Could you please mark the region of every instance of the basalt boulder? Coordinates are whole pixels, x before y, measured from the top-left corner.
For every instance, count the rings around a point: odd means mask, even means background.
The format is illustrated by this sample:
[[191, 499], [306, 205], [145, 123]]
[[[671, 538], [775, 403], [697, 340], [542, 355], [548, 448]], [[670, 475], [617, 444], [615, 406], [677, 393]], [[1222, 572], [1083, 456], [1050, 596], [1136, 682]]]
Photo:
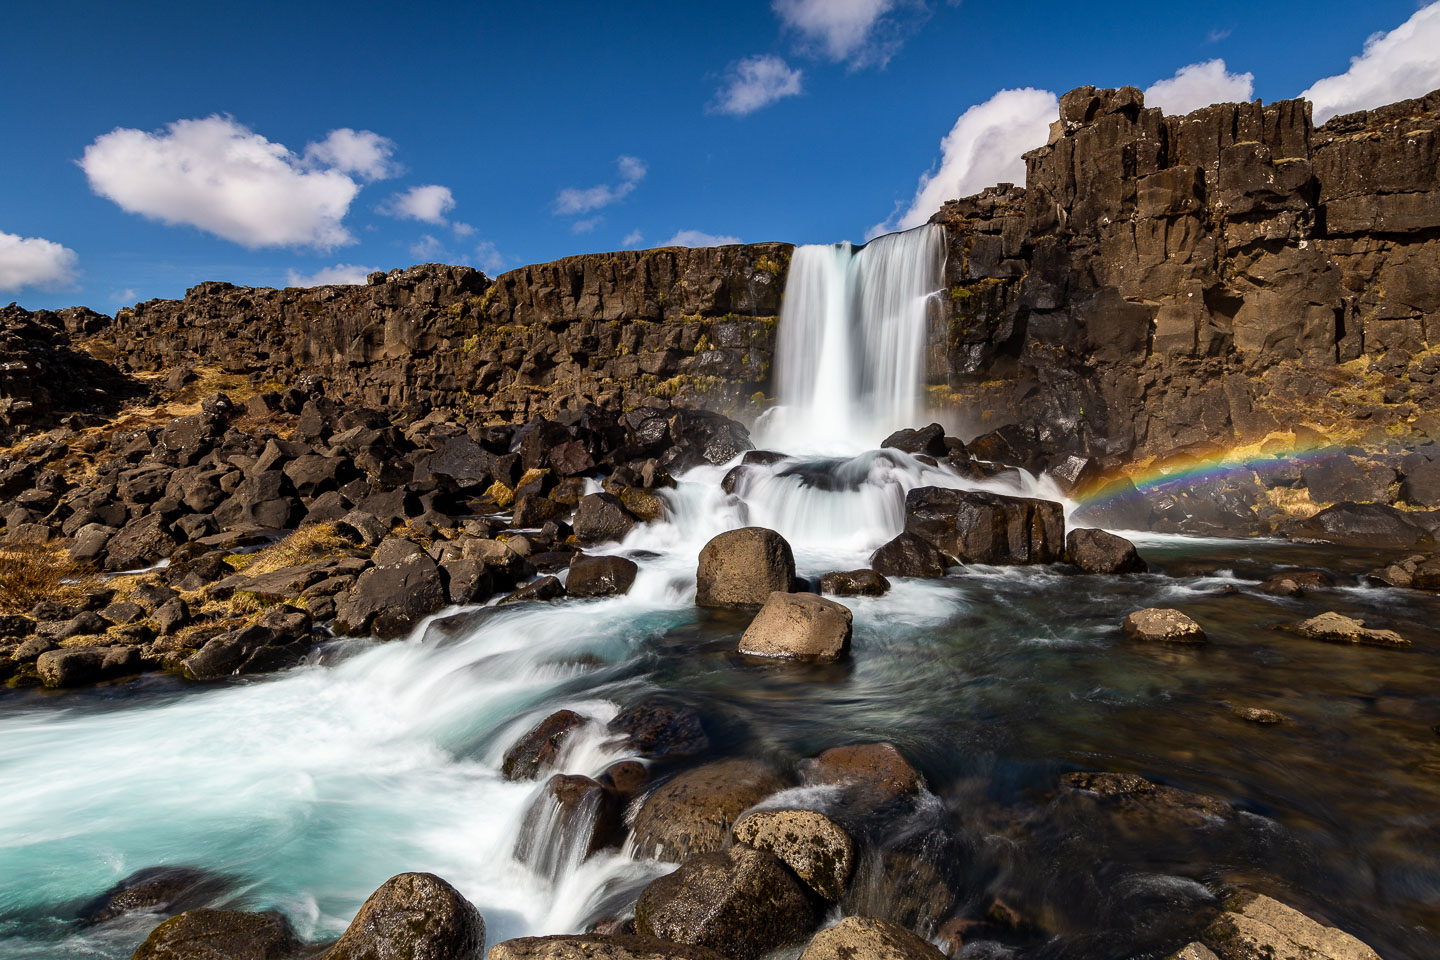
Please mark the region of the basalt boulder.
[[567, 595], [580, 598], [608, 596], [627, 593], [637, 576], [638, 568], [634, 561], [618, 556], [595, 556], [579, 555], [571, 562], [565, 585]]
[[1006, 565], [1053, 563], [1063, 559], [1065, 546], [1064, 516], [1061, 504], [1051, 501], [937, 487], [918, 487], [907, 493], [905, 531], [927, 541], [940, 551], [965, 563]]
[[697, 605], [710, 607], [762, 606], [773, 592], [791, 592], [795, 585], [795, 563], [790, 544], [776, 531], [759, 527], [746, 527], [720, 534], [708, 542], [700, 552], [697, 573]]
[[1289, 522], [1280, 531], [1291, 539], [1320, 541], [1344, 546], [1373, 548], [1410, 549], [1430, 547], [1434, 542], [1430, 532], [1393, 507], [1381, 504], [1336, 503], [1306, 519]]
[[869, 743], [840, 746], [825, 751], [805, 765], [804, 773], [807, 783], [837, 785], [849, 785], [876, 791], [892, 797], [914, 792], [922, 789], [923, 781], [920, 775], [897, 748], [887, 743]]
[[403, 873], [388, 880], [368, 898], [337, 943], [324, 954], [323, 960], [381, 960], [387, 958], [410, 960], [483, 960], [486, 932], [484, 920], [474, 906], [446, 881], [430, 873]]
[[855, 570], [829, 573], [822, 576], [820, 583], [820, 593], [838, 596], [881, 596], [890, 590], [890, 583], [886, 577], [873, 569], [863, 568]]
[[139, 650], [134, 646], [118, 645], [113, 646], [66, 647], [39, 654], [35, 668], [46, 687], [73, 687], [86, 685], [138, 673], [142, 666]]
[[1339, 929], [1327, 926], [1272, 898], [1243, 891], [1227, 901], [1225, 908], [1202, 935], [1202, 940], [1220, 960], [1265, 960], [1287, 958], [1299, 960], [1380, 960], [1379, 955], [1365, 943]]
[[948, 567], [953, 563], [952, 559], [926, 540], [910, 532], [903, 532], [879, 548], [870, 557], [871, 566], [878, 574], [896, 577], [936, 578], [944, 576]]
[[761, 810], [748, 815], [735, 824], [733, 835], [738, 842], [773, 853], [816, 893], [830, 901], [840, 901], [855, 865], [856, 849], [854, 841], [844, 828], [822, 813], [810, 810]]
[[851, 641], [853, 617], [850, 610], [842, 604], [815, 595], [774, 592], [768, 598], [745, 631], [739, 643], [739, 652], [750, 656], [823, 662], [839, 660], [848, 653]]
[[176, 866], [147, 868], [129, 875], [107, 890], [82, 906], [79, 913], [82, 922], [89, 924], [104, 923], [128, 913], [144, 911], [164, 911], [174, 914], [212, 902], [227, 892], [232, 881], [209, 871], [190, 867]]
[[1181, 644], [1203, 644], [1208, 639], [1200, 625], [1187, 615], [1176, 609], [1146, 608], [1129, 614], [1122, 625], [1123, 633], [1132, 640]]
[[511, 780], [534, 780], [541, 770], [553, 764], [568, 737], [587, 722], [583, 716], [570, 710], [562, 710], [548, 716], [522, 736], [505, 752], [502, 765], [503, 776]]
[[800, 960], [934, 960], [942, 960], [945, 956], [933, 945], [902, 926], [880, 918], [851, 916], [815, 935], [801, 954]]
[[817, 923], [816, 909], [802, 886], [773, 854], [738, 844], [722, 851], [697, 854], [686, 859], [677, 870], [650, 883], [636, 903], [636, 930], [641, 934], [708, 947], [735, 960], [755, 960], [768, 952], [801, 942]]
[[336, 630], [353, 635], [370, 631], [383, 639], [391, 639], [406, 634], [427, 616], [443, 607], [449, 599], [438, 564], [414, 544], [410, 550], [397, 548], [392, 556], [382, 553], [387, 547], [383, 544], [375, 554], [376, 566], [362, 572], [353, 585], [336, 604]]
[[705, 765], [683, 773], [660, 787], [646, 799], [634, 818], [634, 842], [638, 854], [677, 863], [694, 853], [721, 850], [724, 846], [730, 829], [739, 815], [749, 807], [786, 786], [785, 781], [768, 765], [753, 760], [731, 759]]
[[583, 542], [589, 543], [620, 540], [634, 527], [634, 518], [630, 516], [620, 498], [608, 493], [593, 493], [580, 498], [573, 520], [573, 527], [577, 538]]
[[691, 707], [659, 697], [650, 697], [629, 706], [609, 722], [607, 730], [625, 738], [628, 749], [644, 759], [669, 760], [699, 755], [709, 749], [710, 743], [699, 713]]
[[1102, 530], [1092, 529], [1076, 529], [1070, 531], [1066, 539], [1066, 556], [1070, 563], [1087, 573], [1112, 575], [1143, 572], [1147, 569], [1132, 542], [1126, 539]]
[[726, 960], [722, 956], [709, 948], [692, 944], [682, 944], [654, 937], [631, 934], [595, 934], [517, 938], [497, 944], [489, 953], [487, 960]]
[[302, 946], [288, 920], [278, 912], [257, 913], [202, 908], [186, 911], [159, 924], [134, 953], [132, 960], [290, 960]]

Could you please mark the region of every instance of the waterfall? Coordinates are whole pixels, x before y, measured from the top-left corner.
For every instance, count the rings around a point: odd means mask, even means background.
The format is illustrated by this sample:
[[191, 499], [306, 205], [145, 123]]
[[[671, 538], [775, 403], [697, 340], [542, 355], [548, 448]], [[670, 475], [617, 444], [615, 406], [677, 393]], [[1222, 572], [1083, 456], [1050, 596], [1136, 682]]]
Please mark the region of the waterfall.
[[792, 258], [781, 312], [775, 366], [775, 382], [780, 406], [768, 413], [760, 429], [766, 445], [792, 451], [849, 452], [874, 447], [890, 430], [915, 425], [923, 413], [921, 401], [924, 373], [923, 353], [930, 305], [943, 285], [945, 239], [943, 227], [928, 224], [905, 232], [883, 236], [857, 249], [848, 244], [798, 246]]

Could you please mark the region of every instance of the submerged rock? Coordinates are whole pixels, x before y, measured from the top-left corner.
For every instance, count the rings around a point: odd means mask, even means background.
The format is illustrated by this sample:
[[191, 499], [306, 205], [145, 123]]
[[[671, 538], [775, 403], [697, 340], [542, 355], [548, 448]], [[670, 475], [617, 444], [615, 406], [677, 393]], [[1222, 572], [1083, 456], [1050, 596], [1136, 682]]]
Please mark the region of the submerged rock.
[[568, 737], [587, 722], [584, 717], [570, 710], [560, 710], [548, 716], [516, 741], [505, 753], [502, 764], [502, 774], [509, 780], [531, 780], [536, 778], [542, 769], [553, 764]]
[[872, 569], [863, 568], [850, 571], [826, 573], [820, 580], [820, 593], [838, 596], [882, 596], [890, 590], [890, 582], [883, 575]]
[[631, 750], [638, 756], [648, 759], [675, 759], [698, 755], [708, 750], [710, 744], [699, 715], [693, 708], [671, 702], [661, 697], [651, 697], [631, 705], [609, 722], [608, 729], [625, 737]]
[[1182, 644], [1196, 644], [1205, 643], [1207, 638], [1202, 628], [1192, 618], [1177, 610], [1171, 609], [1149, 608], [1130, 613], [1121, 626], [1127, 637], [1138, 640]]
[[390, 957], [407, 960], [481, 960], [484, 954], [486, 932], [484, 920], [474, 906], [442, 878], [426, 873], [403, 873], [388, 880], [368, 898], [337, 943], [323, 955], [323, 960], [377, 960]]
[[656, 937], [631, 934], [595, 934], [517, 938], [497, 944], [489, 953], [487, 960], [725, 960], [721, 955], [706, 947], [692, 944], [682, 944]]
[[923, 784], [921, 776], [896, 747], [887, 743], [870, 743], [836, 747], [825, 751], [805, 766], [805, 775], [808, 782], [819, 784], [850, 784], [876, 790], [890, 796], [897, 796], [919, 790]]
[[1076, 529], [1070, 531], [1066, 539], [1066, 554], [1069, 562], [1087, 573], [1112, 575], [1142, 572], [1148, 569], [1131, 541], [1100, 529]]
[[929, 542], [909, 532], [903, 532], [879, 548], [871, 555], [870, 562], [875, 571], [886, 576], [936, 578], [944, 576], [952, 560]]
[[195, 909], [174, 916], [158, 925], [134, 953], [132, 960], [286, 960], [295, 954], [300, 944], [288, 920], [278, 912], [257, 913], [231, 910]]
[[92, 924], [103, 923], [128, 913], [142, 911], [164, 911], [173, 914], [209, 903], [230, 887], [227, 879], [203, 869], [188, 867], [156, 867], [137, 870], [80, 908], [81, 921]]
[[733, 824], [740, 814], [766, 797], [784, 788], [787, 784], [769, 766], [755, 760], [733, 759], [705, 765], [684, 773], [660, 787], [646, 799], [633, 820], [634, 844], [638, 855], [679, 863], [692, 854], [722, 849]]
[[602, 849], [620, 846], [625, 836], [622, 798], [599, 781], [583, 775], [557, 774], [549, 779], [527, 812], [515, 848], [516, 859], [531, 866], [540, 875], [558, 881], [565, 869], [575, 862], [583, 861]]
[[879, 918], [850, 916], [815, 935], [800, 956], [800, 960], [928, 960], [943, 960], [945, 955], [930, 943], [900, 925]]
[[1222, 960], [1380, 960], [1379, 955], [1362, 941], [1336, 928], [1323, 925], [1295, 909], [1266, 896], [1245, 892], [1232, 899], [1221, 914], [1204, 932], [1201, 939]]
[[774, 592], [770, 596], [744, 633], [739, 643], [739, 652], [752, 656], [828, 662], [840, 659], [848, 653], [852, 634], [853, 617], [850, 610], [842, 604], [815, 595]]
[[773, 854], [739, 844], [722, 851], [696, 854], [686, 859], [677, 870], [650, 883], [636, 903], [636, 928], [639, 933], [707, 947], [735, 960], [753, 960], [776, 949], [800, 942], [813, 928], [817, 919], [815, 909], [802, 886]]
[[1335, 643], [1358, 644], [1403, 649], [1411, 648], [1411, 642], [1394, 631], [1366, 627], [1364, 621], [1347, 617], [1335, 612], [1327, 612], [1294, 625], [1292, 630], [1304, 637]]
[[740, 843], [773, 853], [816, 893], [828, 900], [837, 901], [842, 897], [855, 865], [855, 844], [848, 832], [824, 814], [809, 810], [766, 810], [747, 815], [734, 826], [733, 835]]
[[746, 527], [720, 534], [708, 542], [700, 552], [697, 570], [696, 604], [708, 607], [738, 607], [763, 605], [772, 592], [791, 592], [795, 584], [795, 563], [790, 544], [776, 531], [759, 527]]

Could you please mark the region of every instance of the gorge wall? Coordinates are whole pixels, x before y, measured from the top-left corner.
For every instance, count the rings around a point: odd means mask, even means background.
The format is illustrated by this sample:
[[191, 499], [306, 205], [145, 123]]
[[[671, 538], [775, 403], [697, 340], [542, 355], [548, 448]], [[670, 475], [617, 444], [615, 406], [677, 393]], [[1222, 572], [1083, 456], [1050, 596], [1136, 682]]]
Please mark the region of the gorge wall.
[[[1002, 185], [947, 204], [933, 219], [948, 229], [947, 289], [934, 312], [926, 364], [934, 402], [951, 405], [973, 433], [1011, 423], [1058, 453], [1079, 452], [1117, 462], [1203, 445], [1255, 440], [1308, 423], [1340, 440], [1440, 435], [1440, 251], [1440, 93], [1312, 126], [1305, 101], [1215, 105], [1178, 118], [1144, 106], [1140, 91], [1085, 88], [1065, 94], [1050, 143], [1027, 156], [1027, 188]], [[753, 416], [768, 403], [775, 322], [793, 247], [772, 243], [699, 249], [669, 248], [572, 257], [488, 277], [467, 267], [428, 265], [371, 276], [367, 285], [277, 290], [204, 282], [178, 301], [152, 300], [108, 318], [90, 311], [0, 311], [0, 434], [55, 424], [69, 410], [111, 407], [149, 377], [182, 366], [214, 366], [262, 385], [315, 377], [337, 401], [411, 411], [446, 406], [474, 419], [516, 421], [596, 403], [632, 407], [647, 396]], [[55, 373], [80, 346], [119, 378], [85, 373], [90, 392], [57, 389]]]

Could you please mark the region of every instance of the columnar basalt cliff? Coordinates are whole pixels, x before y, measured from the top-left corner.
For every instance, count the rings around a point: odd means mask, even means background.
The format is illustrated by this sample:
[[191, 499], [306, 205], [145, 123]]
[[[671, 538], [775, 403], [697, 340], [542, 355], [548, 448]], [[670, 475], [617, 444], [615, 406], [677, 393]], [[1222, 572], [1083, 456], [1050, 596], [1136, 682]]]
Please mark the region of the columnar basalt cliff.
[[949, 230], [950, 323], [931, 337], [930, 375], [985, 412], [977, 430], [1019, 420], [1057, 443], [1126, 458], [1171, 451], [1189, 444], [1258, 439], [1307, 415], [1335, 422], [1349, 417], [1397, 435], [1414, 430], [1436, 438], [1440, 425], [1424, 414], [1440, 400], [1431, 348], [1440, 341], [1440, 93], [1337, 119], [1313, 129], [1306, 101], [1215, 105], [1181, 117], [1165, 117], [1135, 89], [1101, 90], [1085, 87], [1065, 95], [1049, 144], [1027, 155], [1027, 188], [1003, 185], [948, 204], [932, 219]]
[[332, 398], [388, 408], [443, 406], [482, 420], [523, 421], [533, 414], [578, 409], [589, 403], [629, 407], [648, 395], [740, 411], [768, 377], [773, 329], [792, 247], [777, 243], [693, 249], [671, 248], [580, 256], [511, 271], [493, 280], [468, 267], [426, 265], [369, 277], [368, 285], [276, 290], [205, 282], [178, 301], [155, 300], [121, 312], [100, 336], [123, 370], [154, 373], [181, 364], [219, 363], [228, 371], [282, 384], [304, 375], [321, 380]]

